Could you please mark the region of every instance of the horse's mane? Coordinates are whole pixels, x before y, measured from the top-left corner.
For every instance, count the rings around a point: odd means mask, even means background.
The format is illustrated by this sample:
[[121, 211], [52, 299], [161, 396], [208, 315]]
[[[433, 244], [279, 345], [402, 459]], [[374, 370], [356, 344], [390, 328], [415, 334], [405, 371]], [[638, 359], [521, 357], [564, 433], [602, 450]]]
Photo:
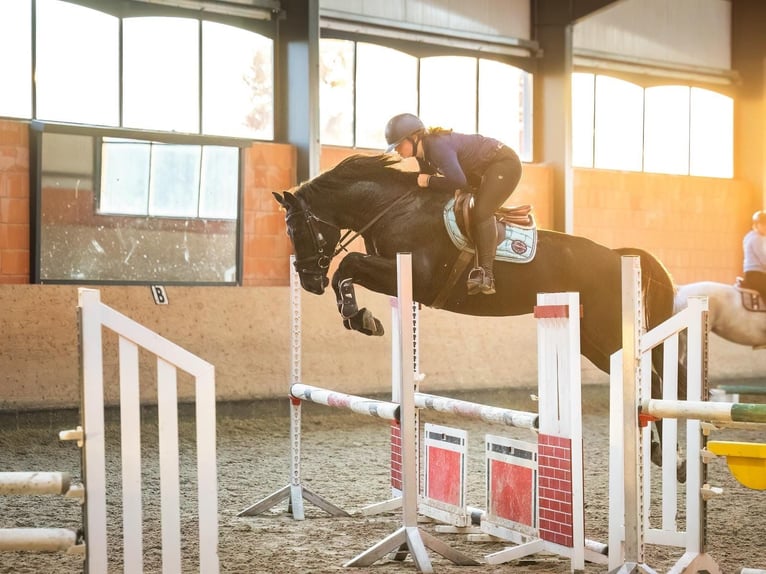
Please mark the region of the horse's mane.
[[404, 171], [396, 166], [402, 162], [401, 158], [387, 154], [369, 155], [355, 154], [344, 159], [334, 167], [313, 178], [302, 185], [301, 189], [311, 192], [326, 193], [338, 188], [347, 187], [355, 183], [367, 181], [376, 182], [384, 182], [388, 184], [399, 183], [414, 184], [416, 175], [412, 172]]

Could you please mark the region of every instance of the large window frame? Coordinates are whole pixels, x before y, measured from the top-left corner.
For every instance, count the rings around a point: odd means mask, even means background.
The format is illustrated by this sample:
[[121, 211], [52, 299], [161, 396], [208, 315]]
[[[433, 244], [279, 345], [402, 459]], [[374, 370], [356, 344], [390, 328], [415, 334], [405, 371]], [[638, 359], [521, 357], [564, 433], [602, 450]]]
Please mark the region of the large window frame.
[[[533, 75], [537, 68], [534, 58], [493, 53], [351, 33], [322, 28], [320, 43], [320, 61], [323, 55], [322, 42], [346, 42], [350, 48], [345, 50], [337, 49], [338, 57], [352, 60], [349, 73], [334, 75], [325, 73], [327, 61], [320, 63], [320, 93], [325, 94], [320, 113], [325, 115], [321, 122], [320, 138], [323, 145], [371, 149], [385, 147], [383, 132], [386, 120], [397, 113], [408, 112], [419, 114], [427, 125], [439, 125], [459, 131], [482, 133], [502, 140], [516, 150], [524, 162], [533, 162]], [[458, 122], [454, 118], [454, 107], [449, 114], [424, 100], [424, 66], [449, 58], [458, 58], [463, 67], [473, 65], [472, 86], [462, 86], [462, 91], [473, 97], [472, 110], [468, 117], [462, 116]], [[378, 103], [374, 126], [367, 126], [369, 114], [359, 117], [366, 107], [359, 104], [359, 93], [369, 93], [369, 89], [359, 84], [360, 78], [364, 80], [358, 64], [360, 49], [369, 47], [389, 50], [395, 60], [411, 58], [414, 70], [408, 65], [402, 70], [400, 65], [392, 65], [397, 74], [401, 71], [406, 81], [386, 86], [392, 102]], [[484, 62], [495, 65], [504, 65], [519, 72], [525, 79], [519, 91], [519, 101], [514, 103], [514, 112], [518, 117], [518, 137], [503, 136], [502, 130], [495, 131], [499, 122], [493, 123], [482, 116], [482, 106], [488, 102], [496, 103], [485, 93], [488, 74], [481, 74]], [[344, 116], [340, 122], [344, 133], [327, 138], [326, 126], [328, 114], [337, 109]], [[343, 105], [334, 106], [327, 99], [328, 85], [334, 82], [342, 82]], [[383, 69], [375, 68], [378, 76], [383, 73]], [[489, 125], [494, 133], [486, 133]], [[380, 82], [379, 78], [372, 76], [372, 80]]]
[[[98, 128], [67, 124], [54, 124], [34, 121], [30, 126], [31, 182], [32, 191], [30, 216], [33, 230], [30, 267], [32, 283], [70, 284], [205, 285], [241, 285], [243, 274], [243, 189], [245, 149], [251, 146], [251, 140], [107, 128]], [[106, 213], [100, 209], [103, 180], [103, 144], [115, 141], [133, 141], [152, 146], [198, 149], [222, 147], [237, 153], [236, 218], [167, 213], [161, 216], [131, 213]], [[66, 261], [59, 264], [52, 259], [71, 246], [93, 248], [105, 263], [99, 267], [95, 256], [89, 263], [90, 272], [83, 272]], [[143, 242], [141, 256], [157, 264], [152, 269], [146, 266], [120, 267], [136, 250], [137, 236]], [[52, 147], [46, 138], [68, 137], [85, 144]], [[118, 230], [107, 243], [113, 248], [104, 253], [102, 236], [113, 228]], [[59, 188], [69, 193], [60, 196], [79, 200], [67, 203], [54, 195]], [[72, 259], [87, 260], [87, 253], [70, 253]], [[217, 260], [222, 240], [225, 250], [223, 259]], [[189, 257], [189, 244], [198, 248]], [[73, 229], [77, 230], [77, 239], [72, 239]], [[45, 236], [53, 228], [55, 235]], [[117, 265], [120, 273], [112, 271]]]
[[[573, 167], [730, 179], [734, 177], [733, 161], [734, 151], [733, 133], [734, 99], [730, 91], [721, 87], [677, 81], [663, 81], [603, 71], [576, 70], [572, 77], [572, 145]], [[612, 105], [607, 107], [598, 103], [606, 96]]]
[[[6, 101], [0, 95], [0, 117], [122, 128], [242, 138], [266, 141], [274, 141], [275, 59], [277, 24], [275, 17], [266, 20], [125, 0], [25, 0], [26, 10], [9, 10], [14, 22], [0, 24], [0, 30], [6, 29], [6, 40], [19, 55], [13, 67], [5, 71], [16, 83]], [[81, 105], [66, 105], [64, 94], [72, 94]], [[179, 26], [187, 32], [174, 40], [174, 26]], [[154, 51], [140, 53], [142, 45], [153, 43]], [[150, 107], [145, 104], [146, 97], [155, 99]]]

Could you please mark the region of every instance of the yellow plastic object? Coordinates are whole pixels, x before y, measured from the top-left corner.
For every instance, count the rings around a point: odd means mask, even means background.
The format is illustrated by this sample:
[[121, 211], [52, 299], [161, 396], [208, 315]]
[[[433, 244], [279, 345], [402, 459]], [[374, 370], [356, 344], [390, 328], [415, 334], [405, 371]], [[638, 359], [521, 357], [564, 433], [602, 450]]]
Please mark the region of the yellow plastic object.
[[726, 457], [728, 466], [731, 473], [742, 485], [755, 490], [766, 490], [766, 443], [755, 443], [728, 441], [708, 441], [707, 449], [717, 455]]

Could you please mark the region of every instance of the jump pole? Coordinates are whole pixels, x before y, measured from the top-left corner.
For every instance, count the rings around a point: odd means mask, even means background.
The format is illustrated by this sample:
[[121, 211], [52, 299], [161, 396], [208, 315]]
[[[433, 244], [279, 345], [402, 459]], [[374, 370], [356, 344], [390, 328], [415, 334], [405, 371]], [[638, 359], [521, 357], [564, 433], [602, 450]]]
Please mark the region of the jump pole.
[[[78, 531], [68, 528], [0, 528], [0, 552], [20, 551], [31, 552], [65, 552], [69, 554], [85, 554], [86, 548], [82, 530]], [[78, 499], [81, 503], [84, 498], [84, 491], [81, 484], [72, 484], [70, 474], [63, 472], [0, 472], [0, 496], [31, 495], [56, 495]]]
[[237, 516], [253, 516], [263, 513], [286, 499], [288, 500], [288, 510], [295, 520], [304, 520], [305, 516], [303, 502], [304, 498], [332, 516], [350, 516], [347, 512], [310, 490], [301, 481], [301, 400], [292, 394], [292, 388], [301, 382], [302, 376], [301, 359], [302, 355], [301, 300], [301, 289], [298, 275], [295, 269], [295, 255], [290, 255], [290, 281], [291, 335], [290, 414], [290, 479], [287, 485], [240, 511]]

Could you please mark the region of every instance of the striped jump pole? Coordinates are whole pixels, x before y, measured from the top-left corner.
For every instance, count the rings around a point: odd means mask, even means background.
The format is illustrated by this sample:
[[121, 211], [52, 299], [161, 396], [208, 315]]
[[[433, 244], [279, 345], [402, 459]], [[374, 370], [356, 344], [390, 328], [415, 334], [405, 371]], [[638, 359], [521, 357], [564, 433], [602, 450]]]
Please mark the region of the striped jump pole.
[[486, 405], [441, 396], [422, 393], [415, 393], [415, 404], [418, 408], [456, 415], [461, 417], [479, 419], [490, 423], [519, 428], [538, 430], [539, 418], [538, 413], [533, 413]]
[[393, 421], [398, 421], [400, 416], [400, 404], [367, 398], [313, 386], [298, 383], [291, 386], [291, 396], [297, 399], [308, 401], [327, 406], [347, 409], [359, 414], [371, 416]]
[[724, 423], [736, 422], [749, 423], [766, 423], [766, 404], [730, 403], [699, 401], [676, 401], [657, 399], [646, 399], [641, 402], [641, 412], [658, 418], [691, 419]]

